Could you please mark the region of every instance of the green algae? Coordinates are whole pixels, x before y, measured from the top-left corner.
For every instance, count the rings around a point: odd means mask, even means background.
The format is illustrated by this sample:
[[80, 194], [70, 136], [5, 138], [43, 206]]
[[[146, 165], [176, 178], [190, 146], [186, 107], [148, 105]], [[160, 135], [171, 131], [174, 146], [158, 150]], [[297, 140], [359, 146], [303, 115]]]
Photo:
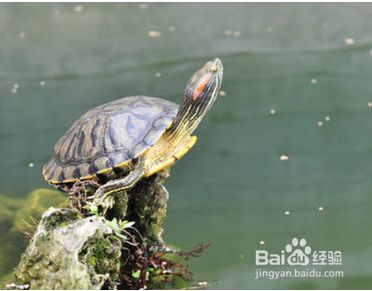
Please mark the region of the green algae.
[[53, 206], [57, 206], [66, 201], [66, 196], [61, 192], [56, 190], [52, 190], [43, 188], [40, 188], [35, 190], [28, 194], [25, 201], [23, 201], [22, 206], [17, 210], [16, 215], [14, 226], [14, 230], [21, 232], [30, 232], [30, 225], [34, 221], [40, 219], [42, 215], [48, 208]]

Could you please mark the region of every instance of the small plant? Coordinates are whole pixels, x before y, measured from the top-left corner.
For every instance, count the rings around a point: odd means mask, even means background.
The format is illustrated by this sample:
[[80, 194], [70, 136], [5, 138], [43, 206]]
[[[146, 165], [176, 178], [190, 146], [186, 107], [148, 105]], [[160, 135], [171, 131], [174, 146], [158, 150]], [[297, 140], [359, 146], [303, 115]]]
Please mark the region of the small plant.
[[98, 207], [96, 205], [92, 204], [87, 204], [85, 208], [88, 209], [89, 213], [93, 215], [97, 216], [99, 215], [98, 211]]
[[127, 240], [130, 235], [126, 230], [127, 228], [131, 228], [134, 224], [136, 222], [130, 222], [126, 220], [118, 220], [115, 218], [114, 218], [110, 221], [106, 221], [107, 226], [109, 226], [112, 230], [116, 236], [117, 236], [125, 241]]

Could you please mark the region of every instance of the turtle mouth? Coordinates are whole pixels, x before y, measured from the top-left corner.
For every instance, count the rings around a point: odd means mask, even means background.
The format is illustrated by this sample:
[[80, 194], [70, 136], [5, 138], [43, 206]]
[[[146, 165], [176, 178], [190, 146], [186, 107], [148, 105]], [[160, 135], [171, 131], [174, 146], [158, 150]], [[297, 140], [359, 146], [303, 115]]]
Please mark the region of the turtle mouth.
[[211, 63], [210, 71], [213, 73], [218, 74], [219, 74], [219, 75], [223, 73], [223, 67], [222, 62], [219, 58], [215, 58], [217, 59], [214, 59]]
[[216, 78], [215, 81], [217, 86], [218, 88], [222, 81], [223, 72], [223, 68], [222, 61], [218, 58], [217, 58], [210, 62], [209, 72]]

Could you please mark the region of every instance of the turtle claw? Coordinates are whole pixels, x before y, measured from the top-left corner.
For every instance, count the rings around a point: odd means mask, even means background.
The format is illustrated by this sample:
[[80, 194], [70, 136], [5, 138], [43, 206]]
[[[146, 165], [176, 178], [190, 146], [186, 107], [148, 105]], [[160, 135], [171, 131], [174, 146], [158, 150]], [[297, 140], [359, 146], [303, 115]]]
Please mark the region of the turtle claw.
[[113, 196], [109, 196], [107, 197], [102, 201], [100, 205], [105, 209], [109, 209], [113, 207], [115, 203], [115, 198]]
[[104, 212], [106, 212], [106, 210], [111, 208], [113, 207], [115, 203], [115, 199], [113, 195], [110, 195], [110, 193], [105, 192], [100, 189], [98, 189], [95, 194], [89, 197], [88, 199], [92, 201], [87, 202], [87, 204], [91, 207], [97, 208], [100, 207], [104, 209]]

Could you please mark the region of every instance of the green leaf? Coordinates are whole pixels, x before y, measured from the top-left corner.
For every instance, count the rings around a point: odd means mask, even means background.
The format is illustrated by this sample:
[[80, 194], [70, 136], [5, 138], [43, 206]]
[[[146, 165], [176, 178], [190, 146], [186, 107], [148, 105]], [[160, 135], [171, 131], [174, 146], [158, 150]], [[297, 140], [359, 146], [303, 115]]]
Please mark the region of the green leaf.
[[98, 214], [98, 207], [95, 205], [90, 205], [89, 208], [90, 213], [96, 215]]
[[124, 228], [125, 226], [128, 222], [127, 220], [119, 220], [119, 222], [118, 223], [120, 228]]
[[127, 222], [124, 227], [124, 228], [128, 228], [133, 226], [135, 223], [134, 221], [130, 222]]
[[136, 270], [138, 271], [133, 271], [132, 273], [132, 277], [138, 279], [140, 276], [140, 270]]
[[115, 235], [124, 240], [127, 240], [127, 236], [124, 235], [119, 232], [115, 232]]
[[121, 229], [119, 226], [116, 218], [114, 218], [110, 221], [107, 221], [107, 225], [112, 229], [115, 231], [119, 231], [120, 233]]

